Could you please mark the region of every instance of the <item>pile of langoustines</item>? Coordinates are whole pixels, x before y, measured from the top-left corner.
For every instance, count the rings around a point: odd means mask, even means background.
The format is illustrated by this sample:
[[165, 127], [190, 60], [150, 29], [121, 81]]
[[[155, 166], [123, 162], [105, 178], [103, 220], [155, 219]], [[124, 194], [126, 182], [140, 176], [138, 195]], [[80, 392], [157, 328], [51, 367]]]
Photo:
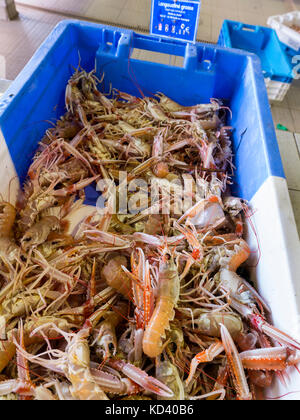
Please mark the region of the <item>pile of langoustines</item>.
[[[225, 126], [227, 109], [217, 100], [185, 108], [160, 93], [151, 98], [137, 98], [114, 89], [109, 97], [98, 90], [102, 83], [91, 73], [76, 71], [66, 88], [66, 114], [46, 132], [33, 161], [18, 205], [0, 202], [0, 303], [0, 370], [1, 374], [0, 393], [3, 399], [95, 400], [100, 399], [252, 399], [260, 397], [262, 388], [270, 386], [274, 370], [281, 371], [298, 362], [300, 344], [268, 323], [265, 319], [271, 315], [268, 306], [251, 285], [236, 273], [250, 256], [250, 250], [243, 237], [243, 212], [247, 212], [247, 204], [229, 194], [232, 160], [230, 128]], [[98, 183], [99, 199], [97, 208], [85, 205], [86, 190]]]

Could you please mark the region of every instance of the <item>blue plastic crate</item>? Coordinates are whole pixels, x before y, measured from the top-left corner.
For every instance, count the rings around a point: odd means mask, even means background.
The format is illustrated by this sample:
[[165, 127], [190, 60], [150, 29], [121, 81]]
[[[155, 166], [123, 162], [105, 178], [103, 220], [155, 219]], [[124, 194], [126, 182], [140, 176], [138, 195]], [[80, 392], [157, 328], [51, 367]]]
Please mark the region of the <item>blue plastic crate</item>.
[[[221, 98], [231, 107], [233, 118], [228, 123], [235, 127], [234, 136], [234, 147], [236, 171], [234, 189], [237, 194], [249, 200], [270, 175], [284, 177], [282, 165], [260, 63], [256, 56], [245, 52], [199, 43], [195, 45], [138, 34], [133, 31], [77, 21], [63, 21], [57, 26], [14, 82], [0, 102], [0, 126], [20, 180], [23, 181], [38, 144], [49, 124], [47, 121], [59, 118], [65, 111], [64, 103], [65, 89], [68, 80], [78, 65], [80, 56], [81, 67], [89, 71], [94, 69], [96, 60], [98, 76], [104, 71], [107, 91], [111, 85], [116, 88], [139, 96], [141, 90], [148, 95], [161, 91], [183, 105], [189, 105], [206, 102], [213, 98]], [[134, 48], [185, 57], [183, 68], [168, 65], [129, 59]]]
[[291, 83], [293, 80], [293, 68], [290, 59], [286, 53], [286, 49], [277, 37], [276, 31], [270, 28], [259, 26], [255, 26], [229, 20], [225, 20], [222, 27], [219, 39], [218, 44], [225, 47], [234, 48], [245, 50], [255, 54], [260, 58], [263, 71], [265, 78], [285, 83]]
[[[212, 98], [222, 99], [232, 109], [232, 118], [227, 121], [234, 127], [233, 140], [234, 163], [236, 167], [233, 188], [235, 194], [249, 200], [253, 210], [254, 225], [249, 223], [249, 241], [254, 261], [249, 267], [260, 292], [267, 300], [272, 311], [275, 325], [300, 339], [297, 328], [300, 311], [299, 257], [300, 247], [275, 132], [260, 61], [256, 55], [244, 51], [203, 44], [188, 45], [179, 41], [173, 41], [137, 34], [132, 31], [77, 21], [65, 21], [60, 23], [43, 44], [0, 100], [0, 161], [1, 193], [5, 194], [11, 185], [10, 172], [16, 170], [21, 182], [25, 177], [32, 158], [45, 131], [50, 125], [49, 121], [59, 118], [65, 111], [64, 101], [66, 84], [80, 60], [81, 66], [88, 71], [93, 70], [96, 62], [98, 76], [105, 72], [107, 90], [112, 86], [137, 95], [150, 95], [160, 91], [184, 105], [207, 102]], [[185, 57], [183, 68], [131, 59], [131, 55], [134, 48]], [[288, 386], [276, 379], [268, 392], [271, 399], [280, 395], [291, 395], [297, 398], [300, 387], [300, 376], [295, 369], [290, 375]], [[257, 260], [258, 240], [260, 249], [258, 265]], [[88, 198], [93, 201], [93, 193]]]

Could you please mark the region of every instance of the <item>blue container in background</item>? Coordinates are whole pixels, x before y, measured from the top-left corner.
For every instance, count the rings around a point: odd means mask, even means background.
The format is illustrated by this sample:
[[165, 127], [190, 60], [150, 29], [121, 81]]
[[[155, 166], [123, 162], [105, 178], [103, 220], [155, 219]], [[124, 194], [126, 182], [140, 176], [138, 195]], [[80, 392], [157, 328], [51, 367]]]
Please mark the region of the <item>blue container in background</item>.
[[299, 55], [300, 55], [300, 51], [299, 50], [295, 50], [289, 47], [283, 43], [281, 41], [281, 45], [284, 50], [289, 58], [291, 60], [294, 56]]
[[222, 27], [219, 39], [218, 44], [225, 47], [240, 49], [256, 54], [260, 58], [263, 71], [265, 78], [270, 78], [271, 80], [286, 83], [291, 83], [293, 80], [293, 67], [290, 59], [286, 53], [286, 48], [279, 40], [277, 36], [276, 31], [270, 28], [259, 26], [255, 26], [229, 20], [225, 20]]
[[[267, 178], [271, 176], [284, 177], [282, 165], [266, 90], [260, 63], [256, 56], [242, 51], [204, 44], [187, 44], [183, 42], [137, 34], [133, 31], [78, 21], [64, 21], [59, 24], [42, 45], [0, 101], [0, 127], [20, 180], [24, 181], [28, 168], [40, 141], [49, 125], [49, 119], [54, 121], [65, 113], [65, 88], [70, 77], [79, 63], [85, 70], [90, 71], [96, 67], [98, 77], [105, 73], [106, 92], [112, 87], [140, 96], [143, 92], [147, 97], [161, 91], [184, 106], [210, 102], [211, 97], [221, 99], [232, 109], [232, 119], [227, 122], [234, 127], [233, 142], [236, 169], [233, 189], [236, 194], [246, 199], [250, 200]], [[184, 67], [179, 67], [132, 59], [133, 48], [184, 57]], [[260, 44], [266, 44], [264, 38]]]

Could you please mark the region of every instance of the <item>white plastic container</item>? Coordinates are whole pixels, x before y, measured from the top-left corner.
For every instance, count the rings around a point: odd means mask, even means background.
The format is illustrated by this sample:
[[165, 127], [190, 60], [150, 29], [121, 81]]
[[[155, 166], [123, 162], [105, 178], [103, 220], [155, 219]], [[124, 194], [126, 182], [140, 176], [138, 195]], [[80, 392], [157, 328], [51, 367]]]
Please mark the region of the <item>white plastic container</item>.
[[300, 11], [295, 11], [283, 15], [279, 15], [268, 18], [267, 24], [274, 29], [275, 29], [280, 41], [286, 45], [293, 50], [300, 53], [300, 33], [291, 28], [293, 25], [300, 26]]
[[5, 79], [1, 79], [0, 77], [0, 99], [1, 97], [5, 92], [7, 90], [11, 83], [11, 81]]
[[291, 83], [285, 83], [277, 81], [272, 80], [269, 78], [265, 78], [265, 82], [267, 90], [269, 100], [272, 101], [283, 101], [291, 86]]

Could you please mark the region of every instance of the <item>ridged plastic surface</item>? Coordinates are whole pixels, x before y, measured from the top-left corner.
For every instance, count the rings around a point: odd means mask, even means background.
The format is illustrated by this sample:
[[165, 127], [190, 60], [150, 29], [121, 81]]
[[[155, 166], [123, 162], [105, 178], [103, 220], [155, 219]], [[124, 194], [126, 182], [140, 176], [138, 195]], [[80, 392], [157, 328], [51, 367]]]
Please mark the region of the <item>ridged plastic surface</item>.
[[283, 101], [291, 86], [291, 83], [286, 83], [274, 81], [268, 78], [265, 78], [265, 82], [268, 94], [269, 99], [273, 101]]

